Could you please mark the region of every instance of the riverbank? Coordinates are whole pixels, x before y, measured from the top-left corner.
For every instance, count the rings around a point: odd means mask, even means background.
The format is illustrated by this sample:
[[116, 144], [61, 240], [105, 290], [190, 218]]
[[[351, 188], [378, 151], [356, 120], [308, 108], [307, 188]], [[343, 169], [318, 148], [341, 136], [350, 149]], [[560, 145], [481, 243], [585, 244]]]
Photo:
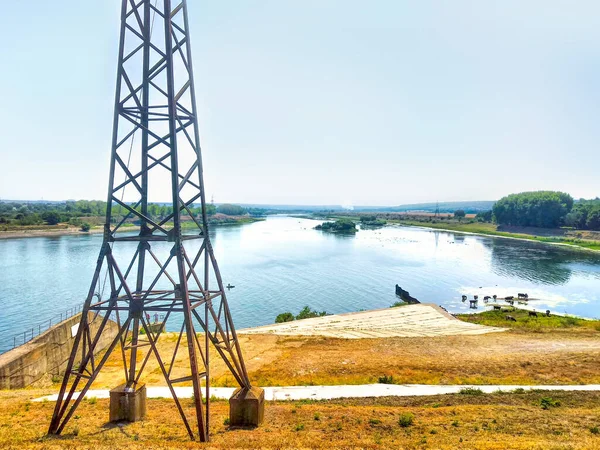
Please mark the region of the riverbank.
[[[449, 231], [470, 234], [508, 238], [533, 241], [559, 245], [563, 245], [596, 251], [600, 251], [600, 240], [594, 239], [588, 239], [577, 237], [580, 235], [600, 236], [597, 232], [590, 232], [571, 230], [555, 230], [515, 227], [501, 227], [491, 223], [461, 223], [443, 222], [437, 223], [412, 220], [399, 219], [393, 220], [388, 221], [389, 223], [403, 225], [420, 227], [434, 229], [442, 231]], [[554, 236], [550, 233], [554, 231]]]
[[[16, 227], [4, 230], [0, 230], [0, 239], [10, 239], [36, 237], [53, 237], [94, 234], [103, 233], [103, 226], [97, 226], [93, 227], [88, 231], [81, 231], [81, 228], [63, 224], [58, 225], [30, 226]], [[208, 221], [210, 226], [227, 226], [247, 224], [265, 220], [263, 217], [232, 216], [234, 217], [219, 217]], [[119, 232], [130, 232], [139, 230], [138, 226], [131, 224], [124, 224], [119, 230]], [[183, 230], [189, 226], [196, 225], [192, 222], [182, 222]]]

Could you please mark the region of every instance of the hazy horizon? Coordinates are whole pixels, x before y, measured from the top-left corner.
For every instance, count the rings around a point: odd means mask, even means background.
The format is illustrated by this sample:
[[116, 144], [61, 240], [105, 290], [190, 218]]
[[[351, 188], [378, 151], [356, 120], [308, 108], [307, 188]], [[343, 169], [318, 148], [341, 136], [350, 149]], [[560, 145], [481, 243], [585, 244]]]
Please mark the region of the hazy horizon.
[[[469, 1], [404, 3], [380, 0], [369, 3], [339, 0], [189, 2], [190, 21], [207, 201], [214, 197], [216, 203], [381, 206], [500, 198], [510, 193], [535, 190], [562, 190], [579, 199], [599, 196], [596, 172], [600, 131], [595, 119], [600, 111], [600, 62], [600, 29], [597, 25], [600, 3], [589, 1], [578, 2], [509, 0], [499, 3]], [[0, 74], [0, 95], [5, 106], [0, 110], [1, 156], [0, 198], [62, 200], [77, 194], [78, 199], [106, 199], [112, 125], [120, 8], [120, 2], [35, 1], [8, 3], [0, 17], [0, 37], [4, 69]]]

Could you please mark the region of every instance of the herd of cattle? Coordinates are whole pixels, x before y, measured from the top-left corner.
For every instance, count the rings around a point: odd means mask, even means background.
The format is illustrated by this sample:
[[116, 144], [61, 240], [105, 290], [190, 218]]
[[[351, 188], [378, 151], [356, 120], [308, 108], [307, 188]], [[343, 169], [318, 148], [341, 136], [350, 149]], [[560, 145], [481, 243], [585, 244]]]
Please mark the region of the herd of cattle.
[[[518, 293], [517, 298], [518, 305], [519, 304], [527, 305], [527, 301], [529, 300], [529, 295], [526, 293]], [[474, 295], [472, 300], [470, 300], [470, 307], [474, 309], [477, 308], [477, 304], [479, 297], [478, 295]], [[514, 306], [515, 296], [507, 296], [502, 299], [512, 306]], [[497, 294], [492, 296], [484, 296], [483, 300], [486, 304], [491, 299], [497, 302], [498, 298]], [[528, 312], [529, 317], [538, 317], [538, 313], [534, 310]], [[510, 315], [506, 315], [505, 318], [508, 321], [512, 321], [517, 322], [516, 318]], [[508, 313], [508, 310], [502, 310], [502, 307], [499, 305], [493, 305], [494, 310], [500, 310]], [[463, 303], [467, 301], [468, 298], [467, 295], [462, 295], [462, 299]], [[545, 315], [549, 318], [551, 313], [550, 310], [546, 310]]]

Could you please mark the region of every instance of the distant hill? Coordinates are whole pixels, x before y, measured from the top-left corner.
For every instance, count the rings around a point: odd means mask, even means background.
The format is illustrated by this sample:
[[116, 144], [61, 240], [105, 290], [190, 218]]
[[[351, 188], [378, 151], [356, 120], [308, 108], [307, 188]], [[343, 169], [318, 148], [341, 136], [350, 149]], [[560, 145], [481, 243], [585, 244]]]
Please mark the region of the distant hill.
[[[438, 203], [420, 203], [418, 204], [408, 204], [396, 206], [364, 206], [360, 205], [351, 207], [344, 207], [340, 205], [280, 205], [258, 204], [240, 204], [249, 209], [260, 209], [275, 213], [308, 212], [314, 212], [333, 211], [331, 212], [354, 210], [354, 211], [385, 212], [405, 212], [410, 211], [435, 212]], [[453, 212], [459, 209], [463, 209], [467, 213], [476, 213], [492, 209], [493, 205], [496, 201], [467, 201], [463, 202], [439, 202], [439, 208], [440, 212]]]
[[495, 202], [496, 201], [465, 201], [461, 202], [448, 202], [430, 203], [410, 204], [388, 207], [379, 208], [373, 211], [398, 212], [416, 211], [433, 212], [439, 207], [439, 212], [453, 212], [460, 209], [464, 210], [467, 213], [477, 213], [483, 211], [491, 210]]

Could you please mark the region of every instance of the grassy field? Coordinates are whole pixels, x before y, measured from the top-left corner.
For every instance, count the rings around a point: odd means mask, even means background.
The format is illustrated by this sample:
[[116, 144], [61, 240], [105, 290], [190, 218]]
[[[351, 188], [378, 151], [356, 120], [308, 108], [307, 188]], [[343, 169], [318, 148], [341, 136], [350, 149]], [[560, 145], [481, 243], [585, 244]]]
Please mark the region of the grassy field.
[[[228, 404], [224, 401], [211, 402], [211, 441], [208, 445], [190, 442], [171, 399], [148, 399], [146, 420], [137, 423], [116, 425], [108, 423], [108, 400], [85, 400], [60, 437], [45, 435], [52, 412], [54, 402], [31, 403], [30, 399], [46, 393], [42, 391], [0, 391], [0, 449], [104, 449], [125, 448], [136, 449], [213, 448], [218, 449], [241, 448], [324, 448], [473, 449], [585, 449], [600, 448], [600, 392], [546, 392], [542, 391], [484, 394], [474, 390], [458, 394], [421, 397], [395, 397], [320, 401], [266, 402], [264, 424], [257, 429], [232, 429], [226, 423]], [[182, 403], [189, 418], [192, 410], [191, 399]]]
[[[529, 316], [529, 312], [526, 310], [503, 306], [503, 310], [491, 310], [476, 314], [464, 314], [456, 316], [464, 321], [477, 324], [498, 327], [508, 327], [517, 331], [528, 332], [551, 333], [556, 335], [558, 333], [575, 333], [580, 332], [585, 333], [591, 330], [600, 331], [600, 320], [586, 320], [569, 316], [564, 316], [552, 315], [548, 317], [541, 313], [536, 317]], [[505, 320], [507, 315], [514, 317], [517, 322]]]
[[600, 241], [596, 240], [578, 238], [576, 232], [563, 232], [561, 236], [541, 236], [531, 233], [535, 232], [532, 228], [529, 233], [512, 231], [499, 231], [497, 224], [476, 222], [470, 223], [461, 223], [457, 221], [446, 220], [437, 222], [405, 219], [390, 220], [387, 222], [405, 225], [416, 226], [479, 234], [484, 235], [508, 237], [548, 243], [568, 245], [597, 251], [600, 250]]

